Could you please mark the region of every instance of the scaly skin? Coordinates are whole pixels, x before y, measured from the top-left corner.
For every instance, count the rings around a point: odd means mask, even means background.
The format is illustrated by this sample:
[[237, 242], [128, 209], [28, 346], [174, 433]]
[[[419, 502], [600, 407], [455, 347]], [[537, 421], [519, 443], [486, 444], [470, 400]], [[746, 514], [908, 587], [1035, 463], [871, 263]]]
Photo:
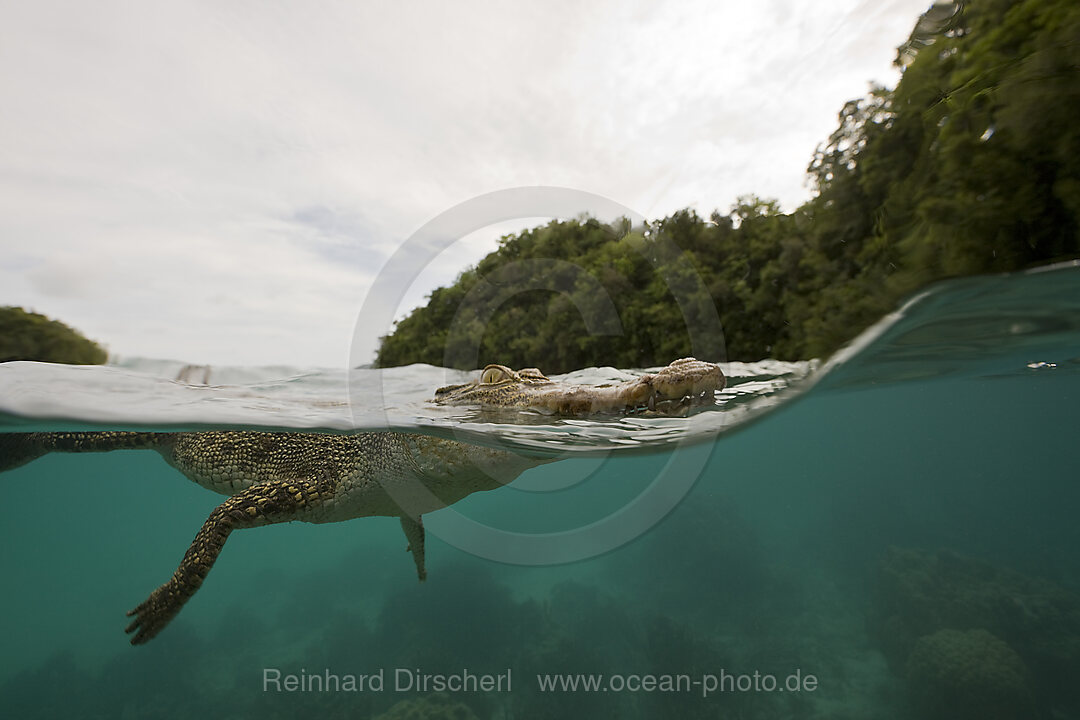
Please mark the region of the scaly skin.
[[[503, 486], [527, 469], [551, 460], [435, 437], [386, 431], [338, 435], [313, 433], [226, 431], [166, 433], [107, 432], [0, 433], [0, 471], [15, 468], [50, 452], [96, 452], [123, 449], [151, 449], [195, 483], [229, 497], [208, 516], [170, 580], [152, 592], [146, 600], [128, 613], [133, 619], [126, 629], [135, 645], [149, 641], [171, 621], [202, 584], [233, 530], [289, 521], [334, 522], [368, 516], [399, 516], [421, 581], [425, 578], [423, 514], [449, 505], [473, 493]], [[533, 368], [516, 373], [502, 366], [486, 367], [480, 382], [438, 390], [436, 402], [529, 408], [576, 414], [588, 411], [633, 409], [708, 394], [724, 384], [718, 367], [688, 359], [629, 383], [594, 389], [556, 385]]]
[[345, 435], [224, 431], [181, 433], [92, 432], [70, 433], [0, 433], [0, 470], [8, 470], [50, 452], [95, 452], [119, 449], [152, 449], [198, 485], [230, 497], [213, 510], [190, 546], [173, 576], [127, 615], [134, 617], [127, 629], [133, 645], [146, 643], [165, 627], [202, 584], [233, 530], [289, 521], [333, 522], [368, 516], [399, 516], [421, 580], [425, 578], [422, 514], [447, 506], [474, 492], [502, 487], [527, 468], [549, 461], [440, 438], [392, 432], [379, 432]]
[[725, 377], [717, 365], [690, 358], [684, 358], [673, 362], [656, 373], [647, 374], [633, 380], [614, 385], [582, 386], [567, 385], [553, 382], [535, 368], [526, 368], [516, 372], [503, 365], [487, 365], [478, 381], [441, 388], [436, 391], [435, 402], [448, 405], [480, 405], [484, 407], [526, 409], [563, 415], [578, 415], [608, 412], [627, 412], [647, 408], [651, 410], [666, 409], [671, 405], [706, 398], [711, 400], [714, 392], [725, 387]]

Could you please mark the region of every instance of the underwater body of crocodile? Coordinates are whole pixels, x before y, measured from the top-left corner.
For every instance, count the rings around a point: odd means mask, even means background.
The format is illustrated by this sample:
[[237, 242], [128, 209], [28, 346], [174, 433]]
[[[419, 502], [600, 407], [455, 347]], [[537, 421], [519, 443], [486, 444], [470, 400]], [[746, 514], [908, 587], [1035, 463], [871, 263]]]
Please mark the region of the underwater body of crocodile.
[[[0, 471], [12, 469], [50, 452], [98, 452], [122, 449], [150, 449], [159, 452], [167, 462], [197, 484], [229, 497], [213, 510], [194, 539], [173, 576], [127, 615], [135, 618], [126, 628], [133, 644], [144, 644], [162, 630], [200, 587], [233, 530], [289, 521], [324, 523], [373, 516], [399, 517], [421, 581], [426, 577], [422, 515], [447, 506], [475, 492], [502, 487], [530, 468], [553, 460], [431, 436], [390, 431], [335, 434], [249, 431], [139, 432], [87, 432], [0, 433]], [[710, 397], [726, 383], [719, 366], [689, 358], [633, 380], [610, 386], [569, 386], [553, 382], [533, 368], [515, 372], [501, 365], [488, 365], [477, 382], [436, 390], [435, 403], [518, 409], [570, 415], [660, 409]]]

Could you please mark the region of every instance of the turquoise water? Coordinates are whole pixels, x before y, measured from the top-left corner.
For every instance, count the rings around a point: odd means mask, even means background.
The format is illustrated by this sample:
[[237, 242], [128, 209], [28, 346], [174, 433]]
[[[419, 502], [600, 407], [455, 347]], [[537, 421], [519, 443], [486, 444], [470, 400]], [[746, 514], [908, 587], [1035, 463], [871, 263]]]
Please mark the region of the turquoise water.
[[[168, 576], [219, 497], [185, 480], [152, 452], [48, 456], [1, 476], [0, 706], [11, 717], [292, 717], [1080, 718], [1080, 488], [1077, 486], [1076, 428], [1080, 427], [1080, 268], [973, 279], [931, 288], [836, 363], [737, 376], [751, 391], [719, 397], [716, 407], [686, 419], [605, 420], [584, 428], [536, 418], [521, 437], [535, 447], [537, 432], [562, 433], [554, 447], [568, 458], [529, 471], [514, 486], [476, 495], [427, 518], [429, 580], [419, 585], [395, 519], [371, 518], [323, 526], [296, 523], [234, 533], [211, 575], [179, 617], [149, 645], [132, 648], [123, 632], [125, 613]], [[139, 413], [190, 407], [190, 397], [153, 393], [125, 367], [108, 371], [128, 390], [111, 411], [86, 375], [86, 398], [70, 376], [8, 368], [0, 376], [7, 428], [168, 426]], [[570, 544], [582, 528], [618, 514], [662, 477], [675, 508], [626, 544], [571, 564], [517, 564], [462, 550], [459, 516], [505, 533], [562, 533]], [[243, 399], [216, 403], [241, 414], [221, 424], [294, 427], [266, 399], [321, 409], [352, 426], [367, 426], [328, 399], [338, 386], [324, 375], [297, 374], [289, 384], [258, 379]], [[514, 435], [511, 427], [430, 411], [391, 390], [392, 425], [432, 432], [471, 422], [475, 431]], [[502, 689], [440, 693], [416, 688], [418, 675], [490, 676]], [[310, 689], [311, 676], [369, 677], [363, 691]], [[593, 675], [601, 690], [541, 688]], [[279, 690], [265, 680], [297, 674], [308, 690]], [[218, 420], [198, 409], [179, 423], [203, 428]], [[636, 446], [599, 456], [585, 451], [622, 444]], [[305, 426], [339, 428], [323, 413]], [[236, 389], [191, 389], [190, 393], [237, 395]]]

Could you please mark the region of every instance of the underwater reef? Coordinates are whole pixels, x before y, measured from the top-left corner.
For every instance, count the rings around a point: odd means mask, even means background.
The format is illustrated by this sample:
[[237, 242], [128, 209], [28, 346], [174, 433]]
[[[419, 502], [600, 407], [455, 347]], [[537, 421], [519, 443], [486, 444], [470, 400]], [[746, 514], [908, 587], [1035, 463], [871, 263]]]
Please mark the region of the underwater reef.
[[385, 712], [375, 716], [374, 720], [478, 720], [477, 716], [468, 706], [445, 693], [434, 693], [423, 697], [403, 700], [395, 704]]
[[[377, 717], [386, 720], [474, 720], [478, 718], [528, 718], [538, 720], [589, 716], [712, 718], [718, 713], [749, 713], [762, 718], [790, 717], [799, 700], [782, 696], [673, 694], [541, 692], [531, 678], [541, 672], [590, 673], [618, 670], [640, 672], [704, 671], [736, 666], [732, 652], [677, 620], [659, 615], [640, 616], [615, 596], [596, 587], [569, 581], [554, 586], [546, 600], [515, 600], [506, 586], [494, 581], [489, 574], [468, 567], [451, 567], [430, 581], [431, 594], [403, 587], [386, 599], [372, 624], [357, 609], [335, 608], [298, 640], [287, 631], [291, 607], [285, 604], [280, 622], [259, 620], [237, 607], [204, 639], [182, 620], [156, 649], [120, 652], [96, 667], [89, 667], [68, 655], [59, 655], [0, 684], [0, 701], [14, 718], [133, 717], [156, 719], [256, 716], [270, 720], [308, 714], [323, 718]], [[514, 685], [512, 693], [293, 693], [260, 693], [259, 667], [270, 666], [348, 671], [358, 668], [476, 668], [479, 672], [513, 667]]]
[[[907, 678], [910, 698], [929, 717], [1027, 718], [1057, 716], [1080, 717], [1080, 693], [1074, 680], [1080, 676], [1080, 597], [1050, 581], [1032, 577], [948, 550], [928, 551], [890, 547], [879, 563], [868, 619], [868, 632], [896, 674]], [[959, 715], [959, 708], [968, 708], [969, 715]]]
[[922, 716], [930, 720], [1004, 720], [1035, 717], [1033, 695], [1028, 671], [1020, 657], [1010, 646], [983, 629], [959, 630], [946, 629], [919, 638], [908, 658], [906, 673], [912, 699]]
[[[254, 717], [270, 720], [308, 714], [323, 718], [379, 717], [390, 720], [552, 719], [606, 716], [634, 719], [676, 717], [690, 720], [721, 717], [902, 720], [903, 680], [892, 676], [878, 654], [867, 646], [859, 612], [866, 599], [822, 582], [817, 572], [782, 563], [763, 550], [753, 525], [731, 499], [714, 496], [697, 503], [684, 503], [646, 537], [617, 553], [581, 565], [542, 570], [497, 570], [467, 557], [444, 563], [419, 590], [413, 577], [404, 572], [373, 576], [357, 572], [365, 563], [359, 552], [286, 584], [271, 576], [248, 589], [261, 599], [253, 605], [248, 594], [215, 612], [213, 623], [182, 618], [153, 645], [87, 658], [61, 652], [0, 681], [0, 704], [13, 718], [134, 717], [167, 720], [193, 717]], [[537, 686], [536, 674], [560, 674], [773, 673], [782, 678], [797, 667], [822, 679], [816, 692], [612, 692], [545, 692]], [[486, 673], [513, 671], [513, 691], [442, 693], [425, 690], [370, 692], [264, 692], [262, 667], [311, 672], [362, 673], [385, 667], [389, 682], [395, 668]]]

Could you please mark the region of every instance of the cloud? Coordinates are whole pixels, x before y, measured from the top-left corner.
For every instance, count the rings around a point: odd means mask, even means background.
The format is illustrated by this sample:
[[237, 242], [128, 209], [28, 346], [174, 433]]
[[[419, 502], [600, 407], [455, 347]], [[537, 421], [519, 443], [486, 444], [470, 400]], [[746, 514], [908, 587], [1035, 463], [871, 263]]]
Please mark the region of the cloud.
[[[98, 3], [24, 3], [10, 7], [0, 32], [0, 91], [5, 99], [0, 133], [0, 302], [33, 306], [108, 342], [114, 352], [217, 362], [342, 365], [366, 290], [386, 259], [412, 232], [445, 209], [483, 193], [523, 185], [560, 185], [598, 193], [654, 218], [686, 206], [725, 209], [747, 191], [778, 198], [790, 209], [807, 197], [802, 174], [816, 144], [829, 135], [844, 100], [863, 94], [870, 79], [893, 82], [889, 63], [926, 1], [809, 3], [774, 0], [757, 3], [458, 3], [134, 3], [105, 0]], [[495, 244], [496, 232], [446, 255], [424, 282], [445, 282]], [[372, 327], [368, 353], [382, 330]]]

